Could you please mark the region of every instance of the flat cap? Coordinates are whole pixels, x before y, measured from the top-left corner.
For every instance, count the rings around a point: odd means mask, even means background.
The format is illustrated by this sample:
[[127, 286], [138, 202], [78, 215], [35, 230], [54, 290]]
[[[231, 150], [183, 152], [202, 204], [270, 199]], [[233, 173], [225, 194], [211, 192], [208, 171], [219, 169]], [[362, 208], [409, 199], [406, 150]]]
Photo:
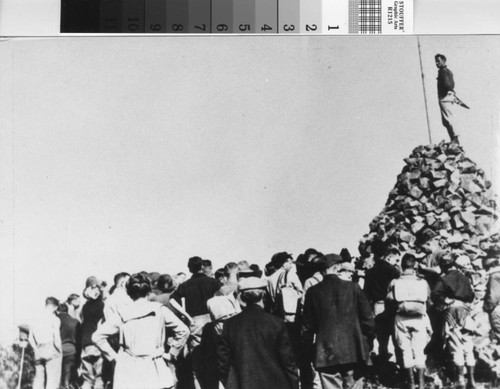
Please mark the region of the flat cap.
[[326, 254], [318, 260], [317, 265], [319, 270], [325, 270], [331, 267], [336, 264], [343, 262], [343, 258], [340, 255], [336, 254]]

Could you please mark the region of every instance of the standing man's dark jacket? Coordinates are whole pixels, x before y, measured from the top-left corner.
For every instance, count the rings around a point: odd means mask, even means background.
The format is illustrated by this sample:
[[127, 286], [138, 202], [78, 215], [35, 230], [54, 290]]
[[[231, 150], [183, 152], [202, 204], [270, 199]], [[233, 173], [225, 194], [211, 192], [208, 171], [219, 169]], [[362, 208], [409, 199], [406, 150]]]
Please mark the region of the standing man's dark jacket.
[[397, 268], [384, 260], [376, 260], [372, 268], [368, 269], [365, 276], [364, 291], [367, 297], [372, 304], [376, 302], [385, 300], [390, 282], [394, 279], [398, 278], [400, 274]]
[[249, 304], [243, 311], [225, 322], [221, 340], [218, 349], [219, 370], [222, 382], [226, 389], [298, 389], [299, 383], [297, 368], [294, 360], [290, 341], [283, 320], [266, 312], [259, 306], [255, 304]]
[[470, 280], [467, 276], [458, 270], [453, 269], [441, 276], [441, 280], [436, 283], [431, 296], [434, 302], [437, 306], [441, 306], [445, 305], [445, 300], [446, 298], [458, 300], [467, 303], [469, 303], [473, 301], [475, 297], [474, 291]]
[[307, 292], [305, 298], [303, 321], [304, 337], [311, 344], [313, 336], [316, 333], [315, 352], [313, 359], [314, 366], [318, 369], [353, 363], [361, 363], [367, 360], [369, 351], [367, 338], [372, 336], [375, 324], [372, 310], [368, 301], [358, 284], [350, 281], [346, 281], [333, 274], [327, 274], [322, 282], [310, 288]]
[[82, 333], [82, 347], [85, 348], [86, 346], [93, 345], [92, 338], [93, 333], [95, 332], [99, 323], [104, 317], [104, 303], [102, 299], [103, 298], [99, 298], [95, 300], [90, 299], [83, 305], [82, 312], [82, 323], [81, 327]]
[[60, 331], [62, 346], [63, 356], [68, 355], [72, 355], [79, 354], [81, 347], [81, 326], [80, 322], [76, 319], [72, 317], [67, 313], [60, 313], [59, 316], [61, 322]]
[[187, 313], [192, 317], [201, 315], [208, 314], [207, 301], [214, 296], [215, 293], [221, 288], [222, 284], [218, 281], [209, 277], [203, 273], [194, 273], [190, 279], [180, 285], [171, 297], [175, 299], [181, 305], [181, 298], [185, 298], [185, 308]]
[[445, 97], [449, 91], [454, 91], [455, 86], [454, 82], [453, 73], [445, 66], [439, 69], [438, 72], [437, 82], [438, 96], [440, 100]]

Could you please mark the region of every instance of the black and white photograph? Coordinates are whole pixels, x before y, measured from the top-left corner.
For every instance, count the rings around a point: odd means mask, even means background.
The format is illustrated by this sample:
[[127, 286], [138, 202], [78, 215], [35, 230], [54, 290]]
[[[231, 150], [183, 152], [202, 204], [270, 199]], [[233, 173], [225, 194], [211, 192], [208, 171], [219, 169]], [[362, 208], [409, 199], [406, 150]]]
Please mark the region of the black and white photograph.
[[500, 388], [500, 240], [497, 205], [500, 179], [500, 35], [302, 36], [71, 37], [0, 40], [1, 269], [0, 274], [0, 389], [253, 389]]

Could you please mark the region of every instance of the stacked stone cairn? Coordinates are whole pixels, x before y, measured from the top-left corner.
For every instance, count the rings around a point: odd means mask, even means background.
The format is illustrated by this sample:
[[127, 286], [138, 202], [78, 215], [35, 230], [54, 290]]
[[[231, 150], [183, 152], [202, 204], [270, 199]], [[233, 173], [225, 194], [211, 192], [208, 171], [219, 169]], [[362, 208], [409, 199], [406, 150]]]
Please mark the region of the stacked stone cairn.
[[490, 340], [488, 317], [482, 310], [487, 275], [483, 267], [483, 260], [493, 252], [498, 252], [500, 245], [500, 236], [498, 226], [498, 212], [491, 182], [486, 179], [484, 171], [466, 156], [462, 147], [456, 144], [442, 142], [436, 145], [418, 146], [405, 161], [405, 165], [389, 195], [383, 210], [369, 224], [369, 233], [365, 234], [359, 244], [360, 257], [357, 264], [359, 268], [371, 267], [372, 261], [371, 245], [376, 240], [381, 240], [391, 248], [396, 248], [402, 253], [412, 252], [422, 264], [439, 249], [448, 248], [457, 256], [463, 269], [472, 279], [476, 295], [473, 311], [475, 342], [478, 359], [500, 374], [500, 348]]

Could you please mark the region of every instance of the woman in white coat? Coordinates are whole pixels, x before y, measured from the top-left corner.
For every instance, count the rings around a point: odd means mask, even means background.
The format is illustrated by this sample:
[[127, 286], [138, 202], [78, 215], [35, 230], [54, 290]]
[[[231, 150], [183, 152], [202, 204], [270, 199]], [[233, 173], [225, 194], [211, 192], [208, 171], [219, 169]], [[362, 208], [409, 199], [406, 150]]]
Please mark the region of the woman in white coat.
[[[159, 389], [172, 388], [175, 384], [175, 379], [168, 364], [173, 363], [186, 342], [189, 335], [189, 329], [166, 307], [156, 302], [147, 301], [147, 297], [151, 290], [150, 280], [139, 274], [134, 274], [129, 280], [126, 287], [128, 295], [132, 298], [133, 302], [120, 308], [117, 314], [99, 326], [92, 338], [97, 347], [101, 350], [106, 358], [115, 362], [113, 389]], [[120, 350], [116, 353], [107, 342], [107, 338], [118, 333], [120, 338]], [[174, 336], [168, 352], [164, 349], [166, 327], [170, 328]]]

